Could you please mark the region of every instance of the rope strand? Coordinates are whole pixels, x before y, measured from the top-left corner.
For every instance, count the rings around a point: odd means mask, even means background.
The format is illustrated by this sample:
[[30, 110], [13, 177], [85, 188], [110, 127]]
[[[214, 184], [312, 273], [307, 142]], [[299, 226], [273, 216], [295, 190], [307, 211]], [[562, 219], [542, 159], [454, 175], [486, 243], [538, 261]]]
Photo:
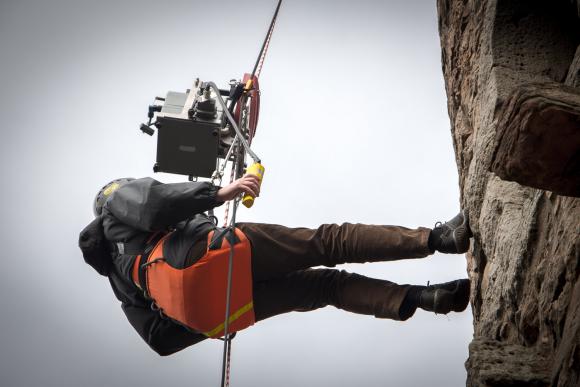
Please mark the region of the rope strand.
[[[232, 338], [229, 332], [229, 320], [231, 293], [231, 287], [233, 268], [235, 232], [237, 208], [240, 202], [239, 197], [234, 200], [229, 228], [229, 232], [232, 238], [229, 240], [230, 244], [230, 251], [227, 284], [226, 307], [224, 327], [224, 344], [222, 370], [222, 387], [229, 387], [231, 359], [231, 350]], [[257, 155], [251, 150], [249, 145], [244, 137], [245, 134], [249, 134], [250, 142], [254, 133], [248, 133], [247, 122], [247, 106], [242, 106], [240, 117], [240, 126], [245, 129], [245, 133], [241, 133], [224, 103], [219, 93], [219, 89], [212, 83], [208, 83], [214, 89], [231, 125], [234, 129], [240, 142], [236, 145], [242, 147], [242, 151], [237, 153], [232, 162], [232, 167], [230, 177], [230, 185], [237, 178], [242, 177], [236, 175], [241, 173], [245, 162], [246, 152], [253, 158], [255, 162], [259, 162]], [[250, 79], [253, 81], [254, 75], [259, 76], [263, 65], [282, 0], [279, 0], [267, 34], [263, 44], [257, 61], [252, 72]], [[228, 219], [231, 200], [227, 202], [225, 213], [224, 225], [228, 225]]]
[[269, 45], [273, 31], [275, 25], [276, 19], [273, 20], [272, 26], [268, 34], [266, 41], [264, 50], [259, 60], [258, 68], [257, 68], [255, 76], [259, 78], [261, 71], [269, 46]]

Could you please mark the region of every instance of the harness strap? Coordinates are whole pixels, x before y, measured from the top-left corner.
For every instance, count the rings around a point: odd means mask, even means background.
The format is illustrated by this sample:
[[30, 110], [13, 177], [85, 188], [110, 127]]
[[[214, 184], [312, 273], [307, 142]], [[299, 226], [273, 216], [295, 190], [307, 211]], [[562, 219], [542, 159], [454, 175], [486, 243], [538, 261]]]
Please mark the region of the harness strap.
[[139, 242], [110, 242], [110, 247], [112, 252], [116, 254], [123, 255], [137, 255], [142, 254], [144, 250], [143, 245], [143, 241]]
[[[147, 291], [146, 262], [147, 263], [149, 256], [161, 239], [168, 234], [164, 232], [155, 232], [149, 239], [142, 254], [138, 255], [135, 262], [134, 267], [133, 279], [136, 286], [143, 291], [146, 298], [149, 298]], [[136, 267], [137, 273], [134, 272]]]
[[226, 237], [231, 246], [241, 242], [238, 236], [233, 233], [231, 233], [229, 228], [219, 227], [215, 229], [210, 242], [208, 245], [208, 251], [218, 250], [223, 247], [223, 241]]

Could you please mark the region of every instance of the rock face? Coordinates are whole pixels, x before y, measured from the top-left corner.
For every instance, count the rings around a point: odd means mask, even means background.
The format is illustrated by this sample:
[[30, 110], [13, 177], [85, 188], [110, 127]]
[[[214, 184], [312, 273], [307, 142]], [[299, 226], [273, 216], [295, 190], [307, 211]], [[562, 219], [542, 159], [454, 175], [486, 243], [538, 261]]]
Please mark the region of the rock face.
[[557, 83], [540, 83], [538, 84], [529, 84], [518, 87], [504, 105], [499, 114], [496, 131], [496, 149], [491, 168], [494, 173], [504, 180], [516, 181], [520, 184], [548, 190], [564, 195], [580, 197], [580, 90]]
[[578, 187], [580, 126], [580, 0], [437, 0], [442, 51], [442, 63], [461, 191], [461, 205], [468, 211], [474, 234], [474, 242], [468, 254], [468, 269], [472, 284], [472, 304], [474, 316], [474, 337], [466, 364], [468, 372], [467, 386], [580, 386], [580, 203]]

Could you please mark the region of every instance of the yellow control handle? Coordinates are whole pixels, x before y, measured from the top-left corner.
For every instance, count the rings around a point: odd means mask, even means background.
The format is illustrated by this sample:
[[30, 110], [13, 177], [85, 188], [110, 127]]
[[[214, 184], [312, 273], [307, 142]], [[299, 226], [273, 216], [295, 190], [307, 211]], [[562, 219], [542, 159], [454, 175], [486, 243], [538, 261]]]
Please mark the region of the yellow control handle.
[[[259, 179], [259, 183], [261, 187], [261, 185], [262, 181], [265, 170], [264, 166], [259, 163], [255, 163], [248, 167], [246, 173], [249, 174], [256, 175]], [[245, 194], [242, 200], [243, 205], [247, 207], [247, 208], [251, 208], [254, 202], [255, 198], [250, 195], [246, 194]]]

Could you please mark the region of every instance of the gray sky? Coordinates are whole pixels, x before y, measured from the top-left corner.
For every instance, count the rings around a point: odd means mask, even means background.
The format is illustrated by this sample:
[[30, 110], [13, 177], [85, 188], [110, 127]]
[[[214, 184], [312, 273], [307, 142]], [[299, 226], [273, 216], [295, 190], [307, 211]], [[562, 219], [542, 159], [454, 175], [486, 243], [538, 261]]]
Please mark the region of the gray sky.
[[[150, 350], [128, 324], [106, 280], [86, 266], [77, 247], [78, 232], [92, 219], [91, 203], [97, 189], [115, 177], [152, 175], [156, 141], [137, 130], [154, 96], [187, 89], [196, 77], [225, 86], [228, 80], [251, 70], [276, 1], [77, 1], [67, 0], [41, 1], [3, 0], [0, 4], [0, 114], [2, 118], [0, 151], [3, 267], [0, 273], [0, 385], [5, 386], [219, 386], [222, 342], [209, 340], [164, 359]], [[435, 1], [319, 1], [285, 0], [260, 80], [262, 94], [260, 121], [254, 147], [267, 167], [261, 196], [252, 210], [240, 209], [239, 220], [314, 227], [323, 222], [353, 222], [432, 227], [437, 220], [445, 221], [459, 211], [458, 186], [441, 69]], [[238, 335], [233, 344], [232, 386], [456, 386], [465, 384], [464, 363], [472, 333], [472, 311], [440, 317], [421, 311], [404, 323], [351, 314], [331, 307], [309, 313], [294, 313], [269, 319]], [[401, 283], [433, 283], [465, 277], [465, 256], [436, 256], [423, 260], [345, 266], [348, 270]], [[156, 175], [163, 182], [182, 181], [182, 176]]]

